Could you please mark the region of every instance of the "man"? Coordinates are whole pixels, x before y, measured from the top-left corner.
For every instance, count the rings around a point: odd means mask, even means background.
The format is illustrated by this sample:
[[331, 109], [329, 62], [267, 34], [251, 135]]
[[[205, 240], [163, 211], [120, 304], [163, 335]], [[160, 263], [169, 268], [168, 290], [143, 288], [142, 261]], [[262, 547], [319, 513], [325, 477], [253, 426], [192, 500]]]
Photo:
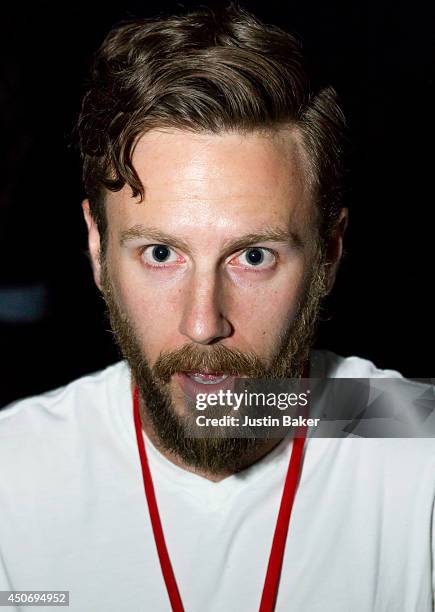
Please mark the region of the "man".
[[433, 513], [435, 494], [435, 447], [431, 439], [316, 439], [302, 435], [282, 438], [226, 435], [196, 436], [187, 398], [207, 397], [246, 378], [401, 378], [397, 372], [380, 370], [364, 359], [310, 351], [322, 297], [332, 289], [340, 258], [348, 213], [340, 198], [342, 114], [332, 89], [313, 90], [303, 67], [300, 48], [295, 38], [232, 6], [219, 12], [203, 10], [182, 17], [127, 23], [111, 31], [96, 55], [90, 87], [85, 97], [78, 126], [88, 199], [83, 203], [94, 278], [105, 299], [113, 331], [126, 360], [53, 392], [13, 405], [1, 413], [1, 459], [0, 588], [6, 590], [69, 590], [71, 609], [82, 611], [148, 610], [227, 611], [277, 610], [294, 611], [433, 611]]

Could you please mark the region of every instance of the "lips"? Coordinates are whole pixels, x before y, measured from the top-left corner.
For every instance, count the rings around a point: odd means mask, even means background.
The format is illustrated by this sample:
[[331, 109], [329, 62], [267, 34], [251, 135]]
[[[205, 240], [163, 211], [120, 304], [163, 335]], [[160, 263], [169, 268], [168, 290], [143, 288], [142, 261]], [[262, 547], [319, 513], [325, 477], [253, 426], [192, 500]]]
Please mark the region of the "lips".
[[200, 384], [209, 385], [218, 384], [222, 382], [228, 378], [228, 374], [218, 373], [213, 373], [215, 374], [208, 373], [190, 372], [185, 375], [192, 380]]
[[204, 394], [217, 393], [220, 391], [233, 390], [236, 376], [220, 373], [188, 372], [182, 372], [175, 375], [175, 379], [179, 384], [185, 395], [195, 400], [198, 394]]

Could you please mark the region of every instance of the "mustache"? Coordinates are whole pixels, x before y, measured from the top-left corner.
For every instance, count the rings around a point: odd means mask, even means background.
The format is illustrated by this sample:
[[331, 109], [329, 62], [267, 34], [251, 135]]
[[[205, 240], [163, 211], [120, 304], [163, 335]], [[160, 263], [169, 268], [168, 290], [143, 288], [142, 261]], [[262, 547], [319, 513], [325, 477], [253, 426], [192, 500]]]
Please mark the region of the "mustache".
[[197, 348], [193, 343], [172, 351], [161, 352], [152, 369], [154, 375], [162, 381], [168, 383], [172, 375], [181, 372], [204, 372], [244, 376], [252, 378], [263, 378], [266, 374], [266, 370], [258, 356], [252, 352], [244, 352], [238, 349], [226, 347], [222, 345], [213, 345], [206, 350]]

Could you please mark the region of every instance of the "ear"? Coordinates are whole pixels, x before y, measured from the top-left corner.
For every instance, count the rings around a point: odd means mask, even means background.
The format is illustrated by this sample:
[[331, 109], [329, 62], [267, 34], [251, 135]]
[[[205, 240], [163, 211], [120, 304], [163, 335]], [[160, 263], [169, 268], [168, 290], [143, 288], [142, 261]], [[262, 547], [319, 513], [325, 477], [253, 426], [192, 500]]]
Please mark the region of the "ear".
[[100, 251], [100, 235], [95, 221], [90, 212], [89, 200], [85, 199], [82, 203], [82, 209], [88, 232], [88, 245], [91, 261], [94, 279], [97, 286], [101, 291], [101, 274]]
[[343, 240], [348, 222], [348, 208], [343, 208], [340, 212], [336, 225], [327, 245], [325, 265], [326, 265], [326, 285], [325, 292], [326, 294], [330, 293], [334, 285], [339, 265], [343, 252]]

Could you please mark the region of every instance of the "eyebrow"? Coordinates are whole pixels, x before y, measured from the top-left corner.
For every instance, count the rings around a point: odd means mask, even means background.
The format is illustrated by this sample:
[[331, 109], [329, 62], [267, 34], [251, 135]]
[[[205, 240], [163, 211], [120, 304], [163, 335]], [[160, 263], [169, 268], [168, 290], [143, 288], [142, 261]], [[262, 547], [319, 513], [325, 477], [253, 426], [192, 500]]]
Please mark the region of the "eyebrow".
[[[304, 247], [304, 242], [298, 234], [294, 232], [277, 228], [266, 227], [259, 232], [252, 232], [237, 238], [225, 241], [223, 248], [224, 252], [228, 254], [232, 252], [244, 249], [260, 243], [269, 242], [276, 242], [291, 246], [300, 250]], [[167, 234], [156, 228], [148, 227], [139, 224], [120, 232], [120, 243], [123, 247], [127, 242], [138, 239], [143, 239], [156, 241], [156, 243], [169, 245], [189, 253], [191, 250], [187, 242], [180, 238]]]
[[224, 250], [228, 252], [240, 250], [247, 248], [256, 244], [267, 242], [276, 242], [295, 247], [300, 250], [305, 244], [298, 234], [289, 230], [285, 230], [277, 228], [267, 228], [267, 227], [259, 232], [254, 232], [246, 234], [234, 240], [227, 241], [224, 245]]
[[156, 241], [156, 243], [170, 245], [185, 251], [190, 252], [189, 245], [183, 239], [167, 234], [156, 228], [150, 227], [146, 227], [140, 224], [138, 224], [120, 232], [120, 245], [124, 246], [127, 242], [138, 239], [143, 239]]

